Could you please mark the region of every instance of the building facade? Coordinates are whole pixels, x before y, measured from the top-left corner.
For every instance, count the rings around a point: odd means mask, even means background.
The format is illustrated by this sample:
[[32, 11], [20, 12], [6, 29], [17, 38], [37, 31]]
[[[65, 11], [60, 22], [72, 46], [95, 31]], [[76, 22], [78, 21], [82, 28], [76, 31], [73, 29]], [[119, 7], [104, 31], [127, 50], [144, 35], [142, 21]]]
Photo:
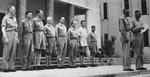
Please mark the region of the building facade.
[[[80, 25], [80, 21], [82, 20], [86, 20], [87, 22], [87, 28], [90, 32], [91, 30], [91, 26], [94, 25], [96, 26], [96, 32], [98, 40], [98, 47], [101, 47], [101, 29], [100, 12], [100, 0], [0, 0], [0, 22], [7, 11], [7, 7], [10, 5], [12, 5], [16, 6], [16, 8], [17, 14], [16, 12], [17, 20], [20, 28], [22, 19], [24, 19], [24, 15], [26, 11], [31, 11], [34, 13], [34, 17], [35, 15], [36, 10], [40, 9], [44, 11], [44, 19], [43, 19], [45, 22], [46, 17], [49, 16], [53, 17], [54, 21], [54, 25], [56, 25], [58, 22], [60, 17], [65, 17], [66, 19], [66, 23], [65, 23], [67, 28], [71, 27], [70, 26], [71, 21], [76, 20], [78, 24], [78, 28]], [[2, 57], [2, 39], [0, 39], [0, 53]], [[2, 36], [2, 32], [0, 35], [1, 36]]]
[[[147, 24], [146, 23], [150, 25], [150, 1], [148, 0], [101, 0], [101, 5], [100, 3], [101, 7], [100, 9], [102, 13], [101, 14], [101, 31], [102, 39], [104, 39], [106, 34], [108, 34], [108, 36], [116, 36], [117, 38], [115, 44], [115, 52], [114, 56], [119, 57], [123, 56], [122, 55], [121, 44], [120, 39], [120, 35], [118, 21], [119, 17], [121, 17], [123, 15], [122, 12], [124, 8], [125, 8], [129, 9], [131, 13], [131, 17], [130, 18], [134, 17], [134, 11], [138, 9], [142, 11], [142, 15], [141, 20], [143, 24]], [[145, 45], [144, 52], [144, 57], [146, 58], [150, 58], [149, 56], [150, 52], [149, 53], [150, 49], [149, 47], [150, 45], [150, 31], [148, 31], [144, 33], [144, 41]]]

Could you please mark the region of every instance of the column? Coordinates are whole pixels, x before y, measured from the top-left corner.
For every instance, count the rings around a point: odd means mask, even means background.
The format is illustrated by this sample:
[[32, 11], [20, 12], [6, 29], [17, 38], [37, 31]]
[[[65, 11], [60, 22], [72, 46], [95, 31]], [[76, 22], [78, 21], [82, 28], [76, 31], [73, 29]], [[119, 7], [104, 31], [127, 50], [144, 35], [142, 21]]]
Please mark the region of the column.
[[46, 3], [47, 1], [46, 6], [46, 17], [51, 16], [54, 20], [54, 0], [47, 0]]
[[[26, 6], [27, 0], [17, 0], [16, 7], [16, 16], [18, 24], [18, 34], [19, 40], [20, 40], [22, 36], [21, 31], [22, 33], [21, 27], [22, 27], [21, 23], [22, 25], [22, 20], [24, 19], [26, 10]], [[17, 56], [20, 57], [21, 57], [21, 52], [19, 51], [23, 51], [22, 50], [20, 45], [18, 49], [17, 47]]]
[[69, 6], [69, 26], [67, 27], [70, 27], [72, 21], [74, 21], [75, 10], [75, 6], [71, 4]]

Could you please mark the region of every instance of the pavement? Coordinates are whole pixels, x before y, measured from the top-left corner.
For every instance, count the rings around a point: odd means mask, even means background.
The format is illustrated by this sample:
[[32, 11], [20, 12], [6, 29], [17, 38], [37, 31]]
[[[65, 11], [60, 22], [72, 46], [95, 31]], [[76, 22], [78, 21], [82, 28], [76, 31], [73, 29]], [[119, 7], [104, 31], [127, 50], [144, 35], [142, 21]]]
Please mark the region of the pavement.
[[[141, 75], [150, 74], [150, 66], [149, 64], [145, 64], [144, 67], [148, 68], [147, 69], [146, 71], [138, 71], [136, 70], [132, 72], [127, 71], [123, 71], [122, 68], [122, 66], [121, 65], [107, 66], [90, 67], [83, 68], [77, 67], [79, 68], [73, 68], [57, 69], [50, 69], [46, 70], [30, 71], [24, 71], [10, 72], [8, 73], [0, 72], [0, 77], [129, 77], [129, 76], [133, 77], [131, 76], [135, 77], [137, 75]], [[135, 67], [133, 64], [132, 66], [133, 70]]]

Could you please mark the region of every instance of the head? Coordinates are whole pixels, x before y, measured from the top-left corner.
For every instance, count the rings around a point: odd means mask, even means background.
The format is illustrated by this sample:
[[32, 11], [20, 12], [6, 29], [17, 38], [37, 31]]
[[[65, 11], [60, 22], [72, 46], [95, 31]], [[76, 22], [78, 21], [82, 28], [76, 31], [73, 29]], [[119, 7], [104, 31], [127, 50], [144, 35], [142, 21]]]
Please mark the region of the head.
[[15, 6], [8, 6], [8, 11], [11, 15], [15, 16], [16, 12], [16, 10]]
[[91, 27], [92, 32], [95, 32], [96, 28], [94, 25], [92, 26]]
[[63, 17], [60, 18], [60, 23], [64, 24], [65, 22], [65, 18]]
[[52, 24], [53, 22], [53, 21], [52, 17], [47, 17], [47, 22], [48, 24]]
[[135, 17], [136, 19], [140, 19], [140, 18], [142, 14], [140, 10], [135, 10]]
[[71, 24], [74, 29], [76, 26], [76, 22], [74, 21], [72, 21]]
[[84, 20], [81, 21], [81, 26], [84, 27], [86, 26], [86, 21]]
[[43, 16], [44, 12], [42, 10], [38, 10], [37, 9], [36, 14], [39, 18], [43, 18]]
[[27, 11], [25, 14], [25, 16], [27, 19], [31, 19], [32, 17], [32, 12], [31, 11]]
[[124, 8], [123, 13], [126, 17], [129, 17], [130, 16], [130, 12], [129, 9], [125, 9]]

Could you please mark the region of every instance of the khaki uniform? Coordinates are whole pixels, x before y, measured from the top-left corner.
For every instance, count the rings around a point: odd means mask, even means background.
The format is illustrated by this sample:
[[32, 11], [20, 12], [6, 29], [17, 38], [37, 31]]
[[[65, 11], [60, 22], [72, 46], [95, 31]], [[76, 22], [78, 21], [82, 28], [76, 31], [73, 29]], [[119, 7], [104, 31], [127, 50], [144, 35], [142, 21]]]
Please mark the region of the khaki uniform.
[[97, 41], [96, 34], [92, 32], [91, 32], [89, 37], [90, 39], [90, 47], [91, 55], [94, 56], [96, 54], [97, 50]]
[[[119, 20], [119, 30], [121, 34], [122, 49], [123, 53], [123, 69], [130, 69], [131, 67], [131, 59], [130, 46], [130, 38], [131, 40], [130, 35], [130, 26], [129, 22], [127, 18], [121, 17]], [[128, 41], [125, 40], [128, 39]]]
[[14, 69], [15, 60], [16, 54], [17, 41], [18, 37], [17, 28], [18, 27], [16, 18], [15, 17], [11, 17], [8, 13], [7, 15], [5, 15], [2, 21], [2, 27], [5, 27], [7, 38], [8, 36], [9, 42], [7, 45], [4, 41], [4, 37], [3, 40], [3, 48], [4, 46], [3, 50], [3, 54], [4, 60], [3, 65], [3, 69]]
[[72, 27], [70, 28], [69, 28], [68, 32], [69, 44], [70, 48], [69, 52], [70, 64], [73, 65], [74, 65], [74, 59], [76, 58], [76, 54], [78, 49], [78, 36], [77, 29]]
[[57, 42], [59, 46], [58, 47], [59, 51], [57, 53], [58, 58], [59, 62], [59, 63], [63, 63], [64, 60], [66, 56], [67, 52], [67, 31], [66, 26], [60, 23], [58, 24], [57, 24], [55, 29], [57, 38]]
[[48, 46], [47, 50], [48, 49], [46, 54], [47, 56], [47, 66], [49, 66], [52, 53], [55, 52], [56, 43], [55, 34], [55, 30], [53, 26], [49, 24], [46, 24], [44, 28], [46, 34]]
[[32, 61], [33, 51], [33, 20], [28, 21], [30, 20], [26, 19], [24, 19], [26, 20], [23, 20], [22, 25], [22, 35], [23, 49], [23, 53], [24, 61], [23, 59], [24, 68], [30, 68], [30, 65]]
[[34, 27], [34, 47], [36, 51], [35, 54], [37, 57], [37, 59], [36, 58], [35, 63], [36, 65], [36, 60], [37, 60], [37, 65], [40, 65], [41, 57], [41, 50], [46, 50], [46, 38], [44, 32], [44, 26], [43, 21], [39, 18], [37, 17], [33, 19]]
[[138, 28], [138, 27], [142, 27], [144, 25], [139, 21], [133, 20], [132, 23], [133, 27], [134, 27], [132, 31], [133, 33], [132, 32], [133, 38], [133, 47], [131, 48], [133, 48], [135, 60], [136, 68], [140, 68], [143, 67], [143, 62], [144, 64], [143, 59], [143, 52], [144, 44], [144, 40], [143, 33], [139, 33], [141, 32]]

